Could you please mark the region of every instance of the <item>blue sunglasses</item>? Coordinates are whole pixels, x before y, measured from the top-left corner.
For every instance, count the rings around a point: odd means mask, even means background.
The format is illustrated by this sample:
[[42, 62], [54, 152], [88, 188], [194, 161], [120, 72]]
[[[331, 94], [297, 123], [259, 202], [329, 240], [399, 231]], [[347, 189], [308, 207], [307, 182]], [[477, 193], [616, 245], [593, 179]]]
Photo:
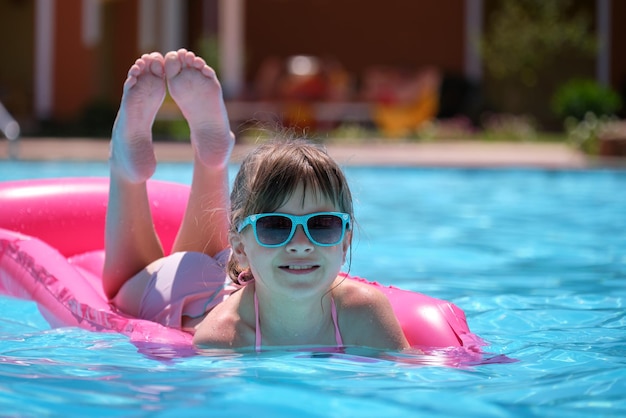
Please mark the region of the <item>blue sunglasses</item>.
[[338, 212], [317, 212], [300, 216], [281, 213], [270, 213], [254, 214], [246, 217], [238, 227], [238, 233], [251, 224], [255, 238], [258, 244], [265, 247], [279, 247], [287, 244], [294, 236], [297, 226], [301, 225], [308, 239], [314, 244], [320, 246], [333, 246], [339, 244], [344, 238], [346, 229], [350, 230], [350, 214]]

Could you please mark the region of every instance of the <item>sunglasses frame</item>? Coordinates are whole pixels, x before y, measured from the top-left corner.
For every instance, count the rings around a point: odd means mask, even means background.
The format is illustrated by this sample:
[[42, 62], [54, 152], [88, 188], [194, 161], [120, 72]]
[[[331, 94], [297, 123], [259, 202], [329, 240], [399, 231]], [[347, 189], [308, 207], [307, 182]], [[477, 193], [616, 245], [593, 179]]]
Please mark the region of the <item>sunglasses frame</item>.
[[[256, 242], [261, 246], [269, 248], [275, 248], [287, 245], [292, 240], [298, 225], [301, 225], [308, 239], [315, 245], [323, 247], [328, 247], [337, 245], [343, 241], [346, 231], [351, 229], [351, 218], [349, 214], [341, 212], [316, 212], [305, 215], [295, 215], [273, 212], [275, 213], [264, 213], [249, 215], [240, 223], [237, 229], [240, 234], [246, 226], [251, 225]], [[266, 244], [261, 242], [258, 236], [257, 229], [257, 220], [270, 216], [282, 216], [287, 218], [292, 222], [291, 230], [287, 238], [282, 242], [278, 244]], [[342, 222], [342, 227], [341, 234], [337, 242], [327, 244], [319, 242], [312, 237], [308, 228], [307, 222], [312, 218], [316, 216], [323, 216], [326, 215], [337, 216]]]

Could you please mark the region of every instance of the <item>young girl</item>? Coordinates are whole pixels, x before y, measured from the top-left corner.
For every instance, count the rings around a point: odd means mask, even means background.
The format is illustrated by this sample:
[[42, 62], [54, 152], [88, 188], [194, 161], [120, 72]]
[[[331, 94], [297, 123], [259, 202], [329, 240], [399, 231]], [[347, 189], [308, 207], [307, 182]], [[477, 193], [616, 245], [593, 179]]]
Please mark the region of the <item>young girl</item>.
[[[234, 142], [229, 126], [218, 79], [202, 59], [184, 49], [161, 56], [158, 52], [142, 56], [130, 69], [124, 88], [120, 109], [113, 130], [111, 146], [111, 181], [105, 240], [106, 257], [103, 278], [105, 292], [117, 307], [129, 314], [194, 333], [194, 343], [199, 346], [226, 348], [285, 346], [362, 346], [397, 350], [407, 348], [408, 344], [386, 297], [375, 288], [343, 277], [339, 273], [349, 251], [354, 223], [351, 194], [342, 170], [321, 148], [302, 140], [266, 143], [257, 148], [242, 164], [228, 202], [227, 162]], [[153, 226], [145, 183], [155, 170], [156, 163], [151, 143], [151, 125], [164, 97], [166, 85], [189, 124], [194, 155], [194, 168], [189, 202], [172, 253], [165, 256]]]

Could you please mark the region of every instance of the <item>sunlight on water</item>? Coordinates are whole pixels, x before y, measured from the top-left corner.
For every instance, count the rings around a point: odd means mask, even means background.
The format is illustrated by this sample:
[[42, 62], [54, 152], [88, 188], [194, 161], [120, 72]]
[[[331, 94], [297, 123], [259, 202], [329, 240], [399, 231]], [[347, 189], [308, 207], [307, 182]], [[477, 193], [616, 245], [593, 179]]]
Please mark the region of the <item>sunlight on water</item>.
[[[237, 354], [213, 350], [189, 358], [162, 347], [133, 346], [125, 336], [109, 333], [92, 333], [74, 328], [50, 329], [33, 303], [0, 297], [0, 415], [17, 416], [286, 416], [320, 417], [463, 416], [487, 417], [526, 416], [551, 417], [626, 416], [626, 215], [626, 172], [605, 170], [575, 171], [347, 168], [355, 197], [358, 230], [349, 271], [353, 274], [453, 301], [466, 312], [471, 329], [489, 342], [482, 356], [456, 350], [438, 350], [427, 353], [376, 353], [351, 350], [331, 354], [290, 350], [256, 354]], [[105, 163], [38, 163], [0, 162], [0, 180], [40, 177], [108, 175]], [[191, 168], [188, 164], [162, 164], [157, 178], [190, 183]]]

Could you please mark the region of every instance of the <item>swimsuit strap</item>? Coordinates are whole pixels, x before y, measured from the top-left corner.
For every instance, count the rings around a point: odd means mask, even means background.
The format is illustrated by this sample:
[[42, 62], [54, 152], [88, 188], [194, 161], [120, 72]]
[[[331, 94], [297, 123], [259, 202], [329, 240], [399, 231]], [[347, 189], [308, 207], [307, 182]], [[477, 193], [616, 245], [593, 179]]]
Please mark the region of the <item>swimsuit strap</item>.
[[333, 297], [331, 295], [331, 314], [335, 328], [335, 333], [336, 343], [338, 347], [344, 346], [343, 345], [343, 340], [339, 329], [337, 315], [337, 311], [335, 302]]
[[[260, 326], [259, 312], [258, 305], [258, 300], [257, 295], [255, 290], [253, 296], [254, 300], [255, 318], [255, 348], [257, 352], [261, 352], [261, 344], [262, 336]], [[334, 300], [331, 296], [331, 314], [335, 329], [335, 333], [336, 343], [338, 347], [343, 346], [343, 340], [338, 326], [338, 322], [336, 305]]]
[[254, 297], [255, 319], [255, 335], [256, 333], [255, 342], [255, 346], [256, 352], [260, 352], [261, 350], [261, 339], [262, 339], [261, 335], [260, 324], [258, 304], [258, 300], [257, 295], [255, 290], [254, 292]]

